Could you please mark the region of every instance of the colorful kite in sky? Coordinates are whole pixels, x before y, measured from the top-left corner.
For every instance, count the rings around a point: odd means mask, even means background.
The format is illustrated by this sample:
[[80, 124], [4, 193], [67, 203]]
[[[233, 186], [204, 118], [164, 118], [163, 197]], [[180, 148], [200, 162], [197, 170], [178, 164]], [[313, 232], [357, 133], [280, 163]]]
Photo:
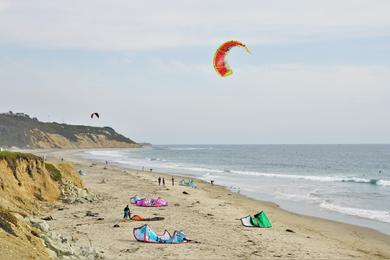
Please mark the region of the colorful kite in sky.
[[219, 48], [218, 48], [215, 54], [213, 63], [216, 71], [220, 76], [225, 77], [232, 74], [233, 73], [228, 64], [226, 60], [226, 56], [232, 47], [236, 47], [236, 46], [240, 47], [245, 48], [248, 53], [250, 52], [248, 48], [242, 43], [238, 41], [232, 41], [234, 40], [223, 43]]

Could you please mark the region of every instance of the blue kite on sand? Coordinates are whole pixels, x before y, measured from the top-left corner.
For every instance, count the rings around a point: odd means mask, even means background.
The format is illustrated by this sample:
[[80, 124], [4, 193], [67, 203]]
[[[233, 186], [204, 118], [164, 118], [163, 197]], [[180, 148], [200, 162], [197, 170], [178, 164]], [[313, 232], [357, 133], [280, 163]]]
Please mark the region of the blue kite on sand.
[[175, 231], [172, 236], [166, 229], [163, 234], [164, 235], [158, 235], [146, 224], [142, 226], [137, 228], [133, 228], [133, 233], [136, 240], [141, 242], [152, 243], [157, 243], [176, 244], [180, 244], [189, 242], [189, 240], [185, 234], [181, 231]]

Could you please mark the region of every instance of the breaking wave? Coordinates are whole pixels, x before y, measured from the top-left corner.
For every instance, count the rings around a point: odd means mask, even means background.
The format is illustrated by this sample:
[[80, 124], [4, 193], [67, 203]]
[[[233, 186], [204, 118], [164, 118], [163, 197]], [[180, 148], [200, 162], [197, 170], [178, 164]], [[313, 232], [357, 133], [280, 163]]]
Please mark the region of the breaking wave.
[[344, 214], [368, 219], [377, 220], [383, 222], [390, 223], [390, 211], [372, 210], [362, 209], [358, 208], [344, 207], [326, 202], [322, 202], [319, 207], [329, 210], [338, 212]]
[[259, 172], [247, 171], [230, 171], [233, 173], [252, 176], [256, 176], [269, 177], [279, 178], [300, 179], [313, 181], [328, 182], [341, 182], [362, 183], [371, 184], [381, 186], [390, 186], [390, 180], [373, 179], [369, 179], [354, 177], [329, 176], [302, 175], [290, 174], [263, 173]]

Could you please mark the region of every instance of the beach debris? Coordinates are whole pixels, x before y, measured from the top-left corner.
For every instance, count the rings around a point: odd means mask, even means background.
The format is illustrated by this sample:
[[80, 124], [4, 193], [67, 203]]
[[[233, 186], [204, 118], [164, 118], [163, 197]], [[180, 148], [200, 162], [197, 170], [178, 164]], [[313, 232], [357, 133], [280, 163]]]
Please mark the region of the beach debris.
[[292, 233], [297, 233], [291, 229], [287, 229], [284, 231]]
[[104, 220], [104, 218], [102, 217], [97, 218], [98, 221]]
[[188, 195], [190, 194], [186, 191], [184, 191], [181, 193]]
[[133, 253], [139, 250], [139, 248], [136, 248], [132, 249], [124, 249], [120, 250], [120, 252], [125, 253]]
[[65, 208], [62, 207], [58, 208], [58, 211], [63, 211], [64, 209]]
[[256, 242], [255, 241], [248, 239], [250, 240], [247, 240], [248, 243], [252, 243], [252, 245], [256, 245]]
[[35, 231], [33, 230], [32, 229], [30, 233], [34, 236], [36, 237], [40, 237], [38, 233]]
[[41, 218], [42, 220], [49, 221], [54, 220], [52, 216], [49, 216]]
[[112, 227], [115, 228], [119, 228], [120, 227], [119, 224], [116, 224]]
[[82, 170], [80, 169], [78, 172], [78, 173], [80, 176], [84, 176], [87, 174]]
[[232, 40], [224, 43], [219, 47], [215, 53], [213, 62], [215, 70], [219, 76], [224, 77], [231, 75], [233, 72], [227, 62], [226, 57], [231, 48], [236, 47], [241, 47], [245, 49], [249, 54], [251, 52], [250, 51], [245, 44], [242, 43], [238, 41], [234, 41]]
[[100, 116], [98, 113], [95, 112], [90, 115], [91, 119], [94, 119], [92, 118], [97, 117], [99, 120]]
[[86, 216], [92, 217], [96, 217], [100, 214], [98, 213], [94, 213], [88, 210], [86, 213]]
[[240, 219], [243, 226], [248, 227], [253, 227], [268, 228], [272, 227], [272, 225], [269, 220], [266, 214], [262, 211], [256, 214], [252, 217], [249, 215]]

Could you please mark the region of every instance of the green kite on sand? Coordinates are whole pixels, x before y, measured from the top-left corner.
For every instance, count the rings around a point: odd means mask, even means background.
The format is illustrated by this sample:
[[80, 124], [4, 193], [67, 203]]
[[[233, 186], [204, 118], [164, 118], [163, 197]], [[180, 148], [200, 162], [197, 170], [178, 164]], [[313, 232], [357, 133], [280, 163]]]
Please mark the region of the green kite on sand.
[[253, 227], [268, 228], [272, 227], [272, 225], [269, 220], [266, 214], [262, 211], [261, 212], [254, 215], [253, 217], [249, 216], [249, 215], [240, 219], [242, 223], [243, 226], [249, 227]]

